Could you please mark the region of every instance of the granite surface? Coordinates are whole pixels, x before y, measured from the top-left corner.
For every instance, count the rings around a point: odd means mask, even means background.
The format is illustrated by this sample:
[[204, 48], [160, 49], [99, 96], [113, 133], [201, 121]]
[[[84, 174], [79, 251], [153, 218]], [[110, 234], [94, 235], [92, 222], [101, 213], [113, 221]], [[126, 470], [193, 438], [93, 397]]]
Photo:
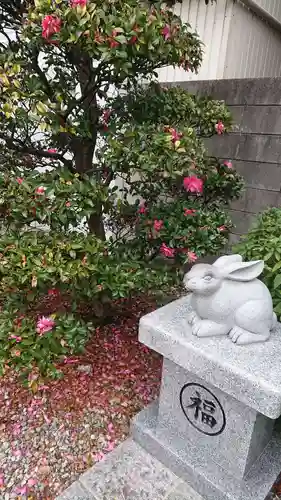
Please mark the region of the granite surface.
[[96, 465], [90, 469], [84, 474], [69, 488], [55, 500], [174, 500], [203, 500], [203, 498], [184, 482], [176, 476], [173, 472], [168, 470], [164, 465], [145, 451], [144, 449], [131, 439], [128, 439], [107, 456], [105, 460]]
[[269, 340], [265, 343], [246, 346], [238, 346], [234, 344], [226, 337], [199, 338], [193, 335], [187, 320], [187, 315], [190, 308], [190, 298], [187, 296], [171, 303], [141, 318], [139, 332], [139, 339], [146, 345], [182, 367], [196, 375], [206, 382], [218, 388], [262, 414], [272, 419], [278, 418], [281, 413], [281, 376], [280, 363], [281, 341], [281, 328], [280, 324], [272, 333]]
[[124, 496], [129, 499], [141, 500], [151, 500], [153, 491], [154, 500], [160, 500], [171, 487], [176, 478], [174, 474], [164, 467], [159, 468], [157, 459], [139, 449], [137, 455], [135, 444], [130, 440], [123, 444], [121, 449], [115, 450], [108, 458], [105, 462], [101, 463], [95, 467], [94, 474], [92, 468], [80, 477], [80, 481], [82, 485], [99, 499], [110, 500]]
[[71, 485], [64, 493], [59, 496], [56, 500], [98, 500], [93, 495], [93, 494], [88, 491], [81, 485], [79, 481], [77, 481]]
[[202, 464], [202, 454], [195, 445], [189, 447], [188, 453], [182, 443], [182, 439], [175, 436], [176, 443], [170, 446], [165, 443], [156, 435], [157, 415], [157, 405], [153, 404], [139, 414], [132, 423], [132, 431], [134, 439], [150, 453], [179, 476], [206, 500], [264, 500], [280, 471], [281, 455], [281, 438], [280, 433], [274, 434], [272, 439], [242, 482], [232, 476], [226, 471], [211, 462], [207, 464]]
[[260, 414], [218, 389], [214, 387], [165, 358], [163, 368], [156, 433], [157, 437], [164, 443], [173, 448], [180, 439], [180, 450], [186, 449], [187, 455], [192, 445], [200, 450], [202, 463], [208, 464], [210, 460], [224, 469], [229, 470], [234, 477], [242, 478], [260, 455], [271, 438], [272, 434], [274, 421]]
[[188, 484], [184, 482], [180, 482], [168, 495], [165, 499], [166, 500], [203, 500], [201, 496], [192, 489]]

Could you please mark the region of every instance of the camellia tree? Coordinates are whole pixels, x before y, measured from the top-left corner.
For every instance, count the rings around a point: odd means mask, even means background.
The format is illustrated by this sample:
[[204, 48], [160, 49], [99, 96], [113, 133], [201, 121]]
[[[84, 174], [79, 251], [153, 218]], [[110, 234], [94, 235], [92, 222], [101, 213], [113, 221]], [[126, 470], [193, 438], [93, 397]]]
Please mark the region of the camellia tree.
[[[112, 300], [142, 291], [158, 289], [176, 281], [184, 264], [195, 262], [198, 257], [217, 252], [226, 242], [231, 223], [225, 209], [231, 199], [238, 197], [243, 183], [229, 161], [221, 162], [208, 156], [202, 138], [227, 132], [231, 125], [230, 115], [222, 102], [196, 97], [177, 87], [166, 88], [156, 83], [157, 69], [170, 64], [191, 73], [198, 71], [202, 58], [202, 47], [197, 35], [170, 10], [174, 2], [162, 7], [159, 2], [143, 2], [136, 0], [14, 0], [10, 2], [0, 1], [1, 36], [0, 41], [0, 212], [1, 227], [0, 248], [1, 303], [0, 324], [0, 362], [3, 370], [10, 365], [21, 371], [56, 375], [55, 363], [82, 348], [87, 338], [88, 327], [79, 316], [80, 304], [88, 301], [96, 318], [106, 315]], [[47, 297], [66, 297], [69, 311], [48, 310], [48, 314], [38, 313], [38, 304], [45, 304]]]

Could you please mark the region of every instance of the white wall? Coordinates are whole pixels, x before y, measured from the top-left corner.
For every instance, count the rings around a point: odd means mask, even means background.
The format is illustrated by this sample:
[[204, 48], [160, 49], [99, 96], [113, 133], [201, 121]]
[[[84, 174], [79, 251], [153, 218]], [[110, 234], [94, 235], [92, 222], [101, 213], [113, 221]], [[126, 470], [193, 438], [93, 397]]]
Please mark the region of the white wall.
[[181, 16], [183, 21], [190, 23], [192, 31], [197, 31], [204, 44], [204, 59], [198, 75], [179, 69], [174, 69], [170, 67], [159, 70], [159, 77], [160, 81], [181, 81], [210, 79], [223, 78], [224, 66], [230, 25], [232, 17], [233, 7], [233, 0], [218, 0], [217, 3], [206, 5], [204, 1], [200, 0], [183, 0], [183, 4], [176, 4], [175, 13]]
[[254, 0], [254, 1], [258, 6], [262, 8], [270, 14], [276, 19], [281, 22], [281, 0]]
[[206, 6], [204, 0], [183, 0], [183, 4], [177, 4], [175, 11], [186, 22], [190, 23], [192, 29], [198, 32], [200, 39], [205, 43], [203, 63], [197, 75], [183, 70], [171, 67], [161, 68], [159, 72], [159, 80], [169, 82], [212, 79], [280, 76], [281, 72], [281, 0], [252, 0], [258, 5], [266, 10], [280, 22], [280, 32], [275, 30], [244, 5], [244, 0], [219, 0], [215, 3]]
[[[250, 10], [244, 7], [242, 3], [237, 2], [234, 6], [227, 47], [227, 57], [225, 63], [224, 74], [224, 78], [249, 78], [272, 77], [281, 75], [281, 34], [274, 30], [259, 17]], [[268, 0], [258, 0], [259, 3], [268, 3]], [[281, 7], [281, 0], [279, 0]]]

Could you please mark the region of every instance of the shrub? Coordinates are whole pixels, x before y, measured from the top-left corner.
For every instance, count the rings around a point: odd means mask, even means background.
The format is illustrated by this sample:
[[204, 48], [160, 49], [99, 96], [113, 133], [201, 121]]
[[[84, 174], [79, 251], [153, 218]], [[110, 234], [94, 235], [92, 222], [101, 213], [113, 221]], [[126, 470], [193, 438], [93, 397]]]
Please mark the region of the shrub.
[[255, 226], [251, 229], [247, 235], [243, 237], [241, 243], [235, 246], [234, 250], [241, 254], [247, 260], [256, 260], [263, 259], [265, 262], [265, 266], [262, 279], [268, 288], [272, 296], [274, 309], [280, 320], [281, 317], [281, 209], [277, 208], [271, 208], [260, 215]]
[[[223, 102], [191, 95], [179, 88], [162, 88], [155, 80], [157, 68], [171, 64], [196, 73], [202, 60], [202, 44], [190, 26], [159, 2], [96, 0], [71, 1], [65, 0], [27, 0], [26, 2], [0, 3], [5, 43], [0, 43], [0, 228], [0, 295], [3, 330], [0, 363], [31, 371], [52, 372], [56, 363], [87, 340], [86, 326], [79, 317], [79, 307], [84, 300], [90, 301], [95, 318], [106, 315], [111, 300], [145, 291], [161, 289], [181, 277], [182, 265], [208, 253], [216, 253], [226, 243], [231, 222], [225, 210], [230, 200], [238, 197], [242, 187], [242, 180], [230, 163], [209, 158], [202, 139], [215, 134], [222, 135], [231, 129], [231, 117]], [[70, 322], [55, 309], [56, 323], [46, 336], [37, 334], [38, 306], [50, 293], [68, 297], [71, 311]], [[114, 86], [116, 96], [110, 99], [108, 90]], [[12, 41], [8, 36], [11, 29], [17, 34]], [[159, 255], [164, 257], [159, 266]], [[147, 81], [144, 87], [138, 81]]]
[[69, 314], [54, 314], [50, 316], [41, 316], [36, 319], [35, 317], [22, 315], [16, 310], [10, 308], [2, 313], [1, 317], [0, 332], [0, 373], [3, 374], [8, 366], [13, 368], [17, 372], [25, 379], [28, 379], [29, 374], [37, 372], [45, 376], [58, 377], [61, 373], [54, 363], [62, 362], [71, 354], [82, 352], [84, 346], [89, 334], [89, 325]]

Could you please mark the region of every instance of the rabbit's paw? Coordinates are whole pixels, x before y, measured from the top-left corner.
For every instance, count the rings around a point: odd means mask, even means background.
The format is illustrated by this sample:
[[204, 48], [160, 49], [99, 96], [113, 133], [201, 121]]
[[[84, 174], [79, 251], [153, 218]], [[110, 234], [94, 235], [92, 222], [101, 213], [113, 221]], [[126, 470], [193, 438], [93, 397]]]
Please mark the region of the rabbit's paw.
[[227, 325], [219, 324], [209, 320], [199, 320], [193, 325], [192, 330], [193, 335], [200, 337], [205, 337], [220, 336], [225, 335], [228, 333], [229, 329]]
[[263, 342], [267, 340], [269, 338], [270, 332], [265, 332], [265, 334], [263, 335], [253, 333], [243, 329], [237, 326], [234, 326], [229, 334], [229, 336], [232, 341], [238, 345], [245, 345], [255, 343]]
[[195, 311], [191, 310], [188, 314], [187, 316], [187, 320], [190, 325], [194, 325], [196, 323], [194, 322], [200, 321], [200, 319]]

